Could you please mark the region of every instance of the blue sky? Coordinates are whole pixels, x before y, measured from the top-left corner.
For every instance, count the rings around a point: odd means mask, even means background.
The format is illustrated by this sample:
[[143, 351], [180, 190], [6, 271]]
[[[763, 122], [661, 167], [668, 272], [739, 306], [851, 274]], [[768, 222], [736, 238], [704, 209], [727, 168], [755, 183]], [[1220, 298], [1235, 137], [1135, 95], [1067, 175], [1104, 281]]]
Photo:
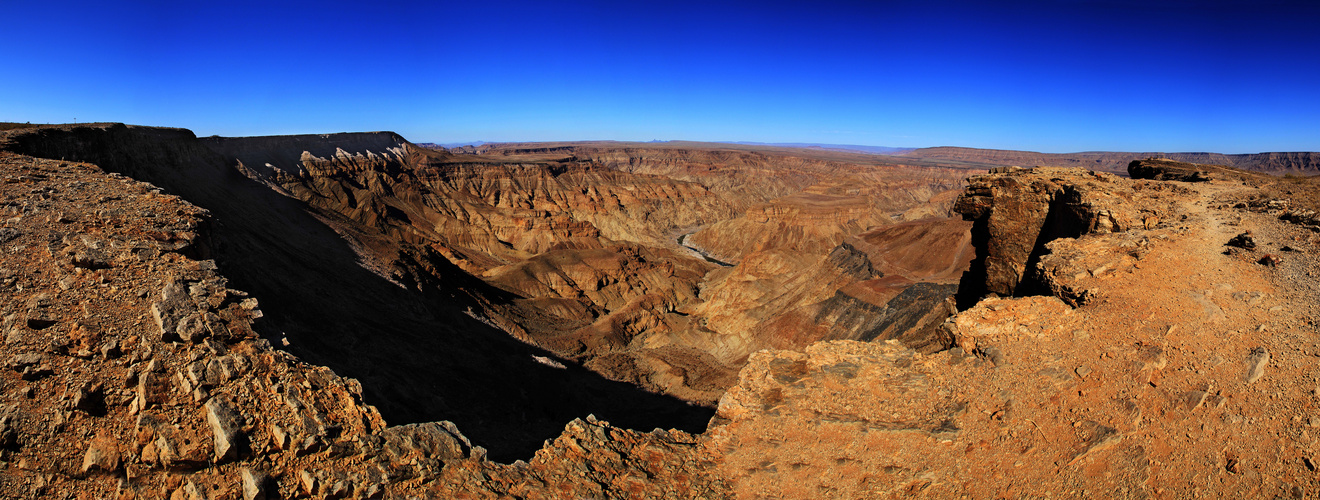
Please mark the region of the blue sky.
[[199, 135], [257, 135], [393, 129], [416, 142], [571, 140], [593, 139], [800, 142], [916, 147], [948, 145], [1058, 152], [1095, 150], [1244, 152], [1320, 150], [1320, 8], [1301, 3], [1260, 1], [1194, 2], [1060, 0], [1052, 2], [624, 2], [234, 2], [198, 7], [186, 2], [0, 2], [7, 22], [0, 76], [0, 121], [66, 122], [109, 121], [190, 128]]

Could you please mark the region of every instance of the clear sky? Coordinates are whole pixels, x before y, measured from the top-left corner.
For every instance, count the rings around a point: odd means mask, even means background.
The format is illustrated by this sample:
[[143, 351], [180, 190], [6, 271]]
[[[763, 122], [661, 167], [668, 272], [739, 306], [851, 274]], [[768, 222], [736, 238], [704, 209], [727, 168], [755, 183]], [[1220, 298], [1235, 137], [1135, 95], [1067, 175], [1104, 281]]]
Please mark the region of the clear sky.
[[65, 122], [109, 121], [190, 128], [199, 135], [257, 135], [393, 129], [416, 142], [571, 140], [597, 139], [804, 142], [911, 147], [946, 145], [1058, 152], [1097, 150], [1242, 152], [1320, 150], [1320, 10], [1313, 2], [1106, 0], [1062, 0], [1047, 2], [643, 2], [623, 0], [592, 2], [275, 2], [68, 2], [0, 0], [0, 121]]

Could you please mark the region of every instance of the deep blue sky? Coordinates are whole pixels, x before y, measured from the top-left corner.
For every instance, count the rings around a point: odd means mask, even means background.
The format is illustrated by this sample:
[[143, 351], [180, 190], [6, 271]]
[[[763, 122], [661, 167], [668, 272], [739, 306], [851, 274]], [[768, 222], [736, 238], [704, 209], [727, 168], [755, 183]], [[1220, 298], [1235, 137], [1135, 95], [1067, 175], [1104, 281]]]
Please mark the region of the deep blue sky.
[[0, 121], [66, 122], [109, 121], [190, 128], [199, 135], [256, 135], [392, 129], [417, 142], [605, 139], [806, 142], [916, 147], [949, 145], [1059, 152], [1091, 150], [1242, 152], [1320, 150], [1320, 9], [1299, 3], [1247, 0], [1231, 2], [1088, 1], [955, 3], [949, 2], [576, 2], [560, 4], [487, 1], [280, 4], [232, 2], [196, 8], [189, 2], [63, 2], [2, 0], [4, 31], [0, 63]]

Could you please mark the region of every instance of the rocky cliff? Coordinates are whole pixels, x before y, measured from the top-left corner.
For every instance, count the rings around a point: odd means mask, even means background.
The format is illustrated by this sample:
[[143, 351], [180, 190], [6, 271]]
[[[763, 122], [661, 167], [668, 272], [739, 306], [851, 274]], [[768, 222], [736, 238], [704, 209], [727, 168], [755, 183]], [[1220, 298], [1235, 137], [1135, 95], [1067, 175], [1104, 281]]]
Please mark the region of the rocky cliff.
[[[369, 497], [400, 490], [390, 484], [424, 476], [459, 489], [521, 491], [563, 472], [563, 451], [553, 444], [527, 469], [485, 462], [487, 456], [509, 461], [573, 419], [561, 413], [602, 415], [632, 428], [684, 426], [710, 413], [607, 381], [558, 356], [511, 341], [518, 337], [580, 358], [598, 374], [695, 400], [714, 401], [734, 380], [736, 361], [719, 360], [692, 331], [712, 332], [683, 308], [702, 301], [697, 283], [719, 266], [672, 250], [673, 227], [700, 225], [729, 212], [704, 186], [574, 163], [454, 162], [442, 152], [424, 151], [389, 133], [237, 139], [195, 138], [189, 131], [109, 124], [15, 130], [2, 138], [6, 150], [67, 160], [58, 162], [13, 155], [7, 165], [16, 189], [41, 186], [8, 224], [20, 236], [63, 241], [52, 261], [106, 283], [125, 271], [157, 281], [115, 287], [136, 294], [139, 304], [75, 326], [76, 356], [93, 353], [90, 381], [126, 379], [127, 392], [94, 382], [61, 379], [86, 414], [114, 419], [77, 421], [77, 427], [97, 436], [84, 455], [90, 465], [73, 473], [77, 451], [49, 447], [49, 436], [22, 417], [52, 403], [43, 393], [26, 392], [32, 404], [10, 408], [18, 454], [37, 453], [49, 461], [19, 460], [20, 469], [37, 473], [9, 486], [41, 495], [110, 490], [67, 479], [110, 478], [92, 471], [129, 471], [140, 480], [114, 486], [120, 494], [223, 497], [253, 494]], [[679, 479], [656, 490], [719, 493], [724, 486], [704, 472], [709, 455], [676, 452], [696, 439], [679, 431], [644, 435], [589, 421], [568, 426], [607, 449], [671, 448], [655, 456]], [[16, 378], [49, 381], [45, 360], [70, 352], [44, 350], [36, 331], [67, 321], [53, 295], [19, 294], [29, 330], [6, 326], [14, 342], [36, 342], [13, 361]], [[187, 208], [165, 229], [141, 229], [108, 220], [165, 221], [162, 210], [116, 193], [120, 173], [148, 180], [214, 210]], [[825, 272], [855, 279], [872, 277], [866, 255], [835, 249]], [[612, 473], [573, 485], [573, 492], [633, 491]], [[358, 377], [350, 380], [306, 364], [308, 383], [284, 365], [303, 362], [269, 346]], [[505, 482], [437, 477], [440, 469], [498, 475]], [[643, 478], [661, 474], [650, 461], [629, 465], [606, 460], [611, 468], [636, 467]], [[334, 472], [297, 468], [311, 454]], [[125, 442], [123, 419], [133, 419], [134, 443]], [[117, 326], [145, 318], [155, 322], [151, 329]], [[44, 289], [53, 285], [40, 279], [14, 289]], [[102, 363], [131, 367], [122, 378]], [[93, 298], [70, 292], [62, 298], [83, 302]], [[107, 241], [103, 223], [120, 232]], [[163, 189], [141, 183], [148, 197]], [[165, 197], [166, 202], [193, 207], [181, 198]], [[288, 406], [290, 417], [266, 409]], [[333, 465], [343, 456], [360, 465]], [[74, 287], [73, 278], [61, 278], [62, 289]], [[127, 359], [115, 349], [139, 349]], [[857, 313], [835, 306], [834, 315]], [[458, 424], [433, 424], [441, 416]], [[517, 393], [503, 392], [517, 379]]]
[[957, 161], [932, 161], [919, 158], [894, 159], [890, 156], [809, 149], [675, 141], [665, 144], [604, 142], [486, 144], [471, 152], [487, 156], [506, 158], [569, 159], [593, 162], [615, 170], [654, 175], [698, 183], [726, 196], [739, 212], [757, 204], [813, 189], [818, 194], [856, 195], [859, 188], [869, 193], [905, 199], [901, 188], [893, 192], [866, 182], [839, 182], [853, 176], [874, 174], [869, 181], [886, 181], [923, 179], [939, 181], [960, 180], [968, 170], [979, 171], [995, 165]]

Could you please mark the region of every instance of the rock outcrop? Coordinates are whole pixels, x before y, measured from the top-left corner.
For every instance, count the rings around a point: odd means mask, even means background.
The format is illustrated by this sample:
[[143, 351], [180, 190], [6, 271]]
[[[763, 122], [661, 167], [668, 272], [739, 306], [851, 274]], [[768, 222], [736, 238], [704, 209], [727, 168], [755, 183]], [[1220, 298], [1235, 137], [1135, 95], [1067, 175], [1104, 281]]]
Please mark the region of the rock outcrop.
[[[13, 370], [3, 377], [9, 449], [4, 450], [6, 496], [164, 497], [195, 491], [217, 499], [238, 492], [239, 469], [247, 465], [289, 471], [308, 453], [329, 453], [325, 460], [344, 476], [346, 491], [364, 495], [417, 473], [409, 464], [368, 461], [349, 466], [344, 457], [364, 454], [385, 458], [371, 437], [386, 431], [377, 410], [363, 403], [361, 386], [322, 367], [309, 366], [271, 347], [253, 331], [252, 324], [264, 315], [254, 299], [228, 286], [212, 260], [198, 260], [194, 242], [203, 234], [207, 213], [151, 185], [106, 174], [86, 164], [42, 160], [1, 153], [9, 211], [5, 226], [14, 232], [3, 267], [27, 270], [4, 287], [6, 309], [41, 296], [41, 321], [9, 322], [5, 334]], [[100, 250], [103, 264], [88, 269], [70, 248], [86, 244]], [[292, 476], [285, 476], [276, 489], [283, 495], [293, 495]], [[470, 445], [447, 457], [467, 457]]]
[[1134, 179], [1146, 179], [1193, 182], [1204, 182], [1212, 179], [1211, 169], [1199, 165], [1173, 161], [1174, 160], [1152, 158], [1145, 160], [1134, 160], [1128, 165], [1127, 170], [1130, 177]]
[[1044, 285], [1034, 273], [1036, 264], [1047, 251], [1046, 244], [1059, 238], [1076, 238], [1083, 235], [1121, 232], [1136, 228], [1152, 228], [1169, 219], [1169, 202], [1161, 200], [1166, 191], [1183, 189], [1178, 186], [1134, 184], [1111, 175], [1076, 169], [1037, 168], [1009, 170], [971, 179], [966, 193], [956, 202], [954, 210], [973, 223], [972, 238], [978, 254], [967, 277], [962, 280], [959, 301], [964, 307], [986, 293], [1002, 296], [1026, 295], [1043, 293]]
[[1166, 158], [1151, 158], [1142, 160], [1133, 160], [1126, 169], [1130, 177], [1134, 179], [1147, 179], [1192, 182], [1203, 182], [1215, 179], [1226, 180], [1260, 179], [1261, 175], [1219, 165], [1208, 165], [1178, 161]]

